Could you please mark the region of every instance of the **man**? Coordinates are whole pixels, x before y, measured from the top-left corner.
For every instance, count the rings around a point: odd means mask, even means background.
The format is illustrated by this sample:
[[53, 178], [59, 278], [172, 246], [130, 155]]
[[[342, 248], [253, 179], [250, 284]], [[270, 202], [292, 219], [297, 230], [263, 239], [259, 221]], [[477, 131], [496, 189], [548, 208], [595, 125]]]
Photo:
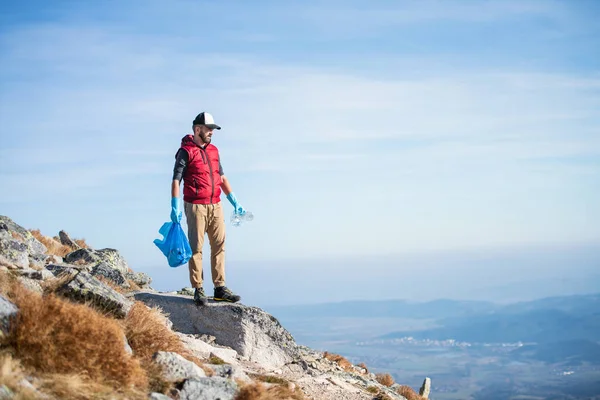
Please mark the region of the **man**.
[[214, 129], [221, 130], [220, 126], [215, 124], [213, 116], [205, 111], [196, 116], [192, 124], [193, 134], [184, 136], [179, 150], [177, 151], [171, 190], [171, 221], [180, 222], [182, 215], [179, 205], [180, 181], [184, 180], [183, 195], [184, 207], [188, 229], [188, 237], [193, 254], [189, 262], [189, 270], [191, 285], [195, 288], [194, 301], [198, 306], [205, 305], [208, 301], [203, 289], [202, 252], [205, 234], [208, 234], [211, 251], [211, 270], [214, 287], [214, 301], [238, 302], [241, 298], [225, 286], [225, 220], [220, 197], [222, 191], [233, 206], [236, 213], [244, 215], [246, 211], [239, 203], [221, 166], [218, 149], [211, 142]]

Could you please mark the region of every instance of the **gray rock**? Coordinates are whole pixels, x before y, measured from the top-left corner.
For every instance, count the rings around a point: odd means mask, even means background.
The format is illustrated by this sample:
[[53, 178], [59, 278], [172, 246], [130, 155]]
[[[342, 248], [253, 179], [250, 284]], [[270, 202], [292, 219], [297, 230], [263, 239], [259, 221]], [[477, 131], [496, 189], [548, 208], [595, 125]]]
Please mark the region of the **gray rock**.
[[132, 307], [133, 303], [115, 290], [104, 284], [90, 274], [84, 271], [79, 271], [74, 278], [59, 288], [57, 292], [73, 300], [84, 303], [90, 302], [97, 308], [111, 313], [118, 318], [124, 318]]
[[14, 304], [0, 294], [0, 338], [8, 334], [10, 330], [11, 324], [13, 320], [16, 316], [18, 312], [18, 308]]
[[250, 377], [238, 367], [230, 365], [219, 365], [207, 364], [206, 367], [211, 368], [216, 376], [224, 378], [236, 380], [240, 380], [246, 382], [250, 382], [252, 381]]
[[177, 290], [177, 294], [181, 295], [190, 296], [194, 296], [195, 289], [191, 287], [185, 287], [178, 291]]
[[148, 399], [151, 400], [171, 400], [171, 398], [163, 394], [155, 392], [154, 392], [150, 394]]
[[180, 392], [179, 397], [180, 400], [232, 400], [236, 394], [237, 386], [233, 381], [224, 378], [216, 377], [211, 378], [200, 378], [187, 380], [184, 384]]
[[29, 257], [29, 265], [31, 268], [40, 269], [44, 268], [46, 264], [46, 261], [48, 257], [48, 255], [42, 254], [30, 254]]
[[46, 259], [45, 258], [45, 263], [46, 265], [51, 264], [59, 264], [63, 263], [63, 258], [59, 256], [55, 255], [48, 255]]
[[9, 400], [14, 399], [15, 395], [11, 389], [6, 386], [7, 385], [2, 384], [1, 386], [0, 384], [0, 400]]
[[28, 268], [29, 269], [25, 269], [17, 271], [16, 270], [16, 274], [22, 277], [35, 280], [45, 280], [54, 278], [54, 277], [53, 273], [46, 269], [38, 270], [36, 270]]
[[184, 346], [195, 356], [201, 359], [208, 359], [213, 356], [217, 356], [225, 362], [229, 364], [238, 364], [237, 358], [239, 357], [235, 350], [228, 348], [216, 347], [192, 335], [184, 334], [179, 332], [175, 332]]
[[8, 233], [12, 236], [11, 232], [15, 232], [18, 237], [22, 238], [22, 242], [26, 245], [28, 249], [28, 253], [33, 254], [43, 254], [47, 252], [47, 248], [40, 242], [26, 229], [15, 223], [8, 217], [0, 215], [0, 230]]
[[31, 279], [24, 277], [18, 277], [18, 279], [22, 286], [31, 291], [36, 293], [43, 294], [43, 289], [38, 280]]
[[187, 360], [177, 353], [160, 351], [153, 355], [153, 360], [163, 368], [163, 378], [170, 382], [181, 382], [187, 379], [194, 378], [201, 378], [206, 377], [204, 370], [192, 362]]
[[91, 269], [90, 273], [96, 277], [100, 276], [109, 280], [116, 284], [125, 288], [129, 288], [130, 286], [122, 272], [109, 266], [106, 262], [100, 262]]
[[65, 262], [71, 264], [80, 263], [82, 262], [88, 264], [97, 264], [102, 262], [106, 263], [109, 267], [124, 273], [131, 272], [125, 260], [116, 249], [106, 249], [95, 250], [89, 249], [80, 249], [70, 253], [65, 256]]
[[62, 244], [70, 247], [74, 250], [82, 249], [80, 248], [82, 247], [70, 238], [70, 237], [65, 231], [61, 230], [59, 233], [59, 237], [60, 241]]
[[22, 242], [15, 239], [7, 238], [0, 238], [0, 255], [4, 256], [7, 260], [15, 266], [19, 268], [29, 268], [29, 257], [28, 248], [26, 244]]
[[431, 388], [431, 379], [428, 377], [426, 377], [419, 391], [419, 393], [423, 398], [428, 399], [430, 394]]
[[300, 357], [297, 346], [291, 334], [283, 328], [277, 319], [257, 307], [251, 307], [240, 304], [218, 303], [211, 301], [204, 307], [197, 307], [189, 297], [184, 296], [145, 292], [137, 292], [134, 297], [150, 306], [159, 306], [169, 317], [173, 323], [173, 329], [186, 334], [208, 334], [216, 337], [216, 343], [232, 348], [240, 355], [259, 364], [267, 369], [275, 369]]
[[85, 270], [85, 267], [76, 267], [72, 265], [58, 264], [50, 264], [46, 266], [46, 270], [50, 271], [54, 276], [58, 278], [73, 279], [80, 271]]
[[132, 281], [141, 288], [148, 288], [152, 281], [152, 278], [148, 275], [146, 273], [140, 272], [134, 273], [136, 272], [128, 272], [124, 274], [126, 278], [131, 280]]

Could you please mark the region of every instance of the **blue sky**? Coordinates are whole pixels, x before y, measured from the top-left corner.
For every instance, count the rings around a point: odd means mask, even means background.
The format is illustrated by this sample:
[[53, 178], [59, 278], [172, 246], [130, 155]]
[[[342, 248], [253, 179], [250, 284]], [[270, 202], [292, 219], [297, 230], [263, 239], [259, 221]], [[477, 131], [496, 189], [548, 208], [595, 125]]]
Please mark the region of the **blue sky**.
[[355, 257], [533, 246], [598, 245], [600, 240], [600, 5], [594, 1], [330, 1], [284, 2], [120, 1], [3, 2], [0, 17], [0, 188], [0, 212], [24, 226], [53, 236], [62, 228], [75, 237], [83, 237], [94, 247], [119, 248], [134, 269], [152, 274], [158, 287], [163, 279], [178, 278], [171, 286], [188, 285], [185, 269], [170, 270], [153, 242], [170, 212], [170, 185], [175, 151], [199, 111], [210, 111], [222, 128], [212, 139], [220, 149], [224, 168], [241, 203], [255, 214], [255, 220], [239, 229], [228, 225], [227, 260], [234, 264]]

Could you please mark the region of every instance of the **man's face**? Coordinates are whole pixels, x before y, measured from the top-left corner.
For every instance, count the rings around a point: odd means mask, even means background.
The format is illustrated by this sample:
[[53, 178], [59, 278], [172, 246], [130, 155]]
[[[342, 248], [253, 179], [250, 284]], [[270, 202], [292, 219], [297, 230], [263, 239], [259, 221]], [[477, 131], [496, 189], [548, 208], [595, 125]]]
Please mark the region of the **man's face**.
[[197, 138], [201, 143], [208, 144], [211, 142], [211, 138], [214, 130], [205, 126], [197, 126], [195, 129], [195, 134]]

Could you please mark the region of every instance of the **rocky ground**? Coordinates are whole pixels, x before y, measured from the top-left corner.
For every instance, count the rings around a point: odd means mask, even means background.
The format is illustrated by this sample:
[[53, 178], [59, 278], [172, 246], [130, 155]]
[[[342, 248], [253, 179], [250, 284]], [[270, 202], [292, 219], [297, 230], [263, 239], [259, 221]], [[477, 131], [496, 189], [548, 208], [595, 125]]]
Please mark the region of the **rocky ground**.
[[[211, 301], [205, 307], [198, 307], [193, 303], [190, 290], [166, 293], [160, 293], [152, 289], [150, 276], [132, 271], [117, 250], [84, 248], [62, 231], [45, 246], [28, 231], [7, 217], [0, 216], [0, 272], [16, 277], [21, 284], [33, 292], [43, 296], [48, 287], [55, 286], [55, 292], [74, 302], [87, 304], [122, 320], [128, 315], [134, 303], [141, 302], [154, 309], [159, 309], [164, 316], [164, 325], [177, 336], [188, 352], [204, 362], [204, 369], [176, 353], [158, 350], [153, 356], [153, 361], [161, 367], [164, 380], [176, 383], [176, 389], [166, 394], [148, 393], [148, 397], [154, 399], [236, 399], [243, 385], [260, 381], [267, 386], [285, 386], [287, 393], [303, 394], [305, 398], [322, 400], [405, 399], [397, 391], [399, 385], [386, 386], [380, 383], [377, 376], [340, 358], [297, 345], [292, 336], [275, 318], [259, 308], [236, 304], [224, 304]], [[19, 312], [18, 307], [0, 294], [0, 339], [9, 334]], [[22, 384], [27, 386], [42, 398], [52, 398], [36, 390], [34, 379], [24, 379]], [[10, 398], [11, 389], [3, 383], [0, 374], [0, 399]], [[48, 251], [57, 244], [71, 250], [62, 257]], [[422, 390], [423, 397], [418, 396], [413, 398], [427, 398], [430, 383], [427, 379]]]

